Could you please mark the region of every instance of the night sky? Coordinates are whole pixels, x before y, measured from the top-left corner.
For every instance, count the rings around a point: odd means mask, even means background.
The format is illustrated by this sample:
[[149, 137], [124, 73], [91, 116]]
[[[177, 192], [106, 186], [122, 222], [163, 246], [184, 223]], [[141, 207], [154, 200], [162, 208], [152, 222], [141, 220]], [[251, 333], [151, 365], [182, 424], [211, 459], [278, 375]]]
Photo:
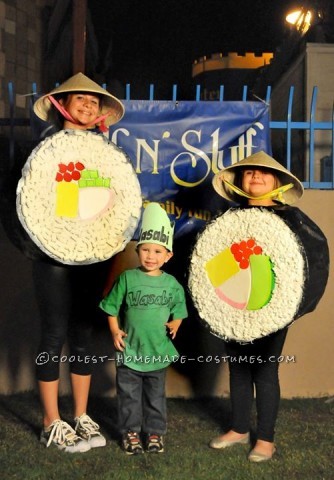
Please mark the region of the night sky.
[[[233, 52], [244, 53], [248, 51], [257, 53], [272, 52], [281, 44], [287, 29], [284, 19], [287, 11], [293, 2], [289, 0], [88, 0], [88, 7], [91, 13], [96, 36], [98, 40], [100, 58], [99, 69], [107, 75], [117, 79], [122, 83], [147, 85], [152, 84], [168, 87], [174, 84], [187, 88], [191, 81], [191, 69], [193, 61], [202, 56], [220, 52], [224, 53]], [[108, 49], [111, 54], [105, 56]]]

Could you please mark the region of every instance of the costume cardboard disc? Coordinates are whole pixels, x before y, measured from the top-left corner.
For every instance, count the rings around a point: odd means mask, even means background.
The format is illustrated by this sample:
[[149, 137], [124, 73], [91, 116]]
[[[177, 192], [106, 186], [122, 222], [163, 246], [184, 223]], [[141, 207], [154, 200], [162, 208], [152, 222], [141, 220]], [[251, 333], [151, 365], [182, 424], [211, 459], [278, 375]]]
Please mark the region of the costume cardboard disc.
[[105, 260], [122, 250], [131, 239], [140, 218], [142, 204], [140, 186], [132, 165], [125, 153], [103, 135], [81, 130], [62, 130], [41, 142], [32, 152], [22, 170], [22, 175], [17, 188], [17, 212], [22, 225], [39, 248], [50, 257], [59, 262], [70, 265], [94, 263]]
[[252, 207], [231, 209], [211, 222], [198, 237], [192, 253], [189, 271], [189, 289], [195, 305], [201, 318], [214, 334], [228, 341], [249, 342], [268, 335], [287, 326], [302, 315], [313, 310], [322, 296], [327, 283], [329, 267], [329, 258], [327, 242], [320, 229], [304, 214], [298, 209], [293, 207], [271, 208]]

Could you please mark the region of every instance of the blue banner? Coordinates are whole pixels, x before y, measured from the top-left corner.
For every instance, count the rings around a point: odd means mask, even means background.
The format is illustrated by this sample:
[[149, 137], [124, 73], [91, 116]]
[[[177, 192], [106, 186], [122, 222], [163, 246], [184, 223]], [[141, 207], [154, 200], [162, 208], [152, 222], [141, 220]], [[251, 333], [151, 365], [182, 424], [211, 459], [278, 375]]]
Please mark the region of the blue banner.
[[138, 176], [143, 196], [143, 206], [150, 201], [159, 202], [175, 222], [175, 238], [179, 237], [190, 230], [197, 230], [215, 215], [225, 201], [215, 193], [211, 184], [212, 176], [220, 170], [262, 149], [271, 155], [269, 117], [269, 106], [260, 102], [242, 102], [150, 101], [124, 101], [126, 114], [121, 121], [110, 127], [110, 139], [124, 150], [129, 157]]

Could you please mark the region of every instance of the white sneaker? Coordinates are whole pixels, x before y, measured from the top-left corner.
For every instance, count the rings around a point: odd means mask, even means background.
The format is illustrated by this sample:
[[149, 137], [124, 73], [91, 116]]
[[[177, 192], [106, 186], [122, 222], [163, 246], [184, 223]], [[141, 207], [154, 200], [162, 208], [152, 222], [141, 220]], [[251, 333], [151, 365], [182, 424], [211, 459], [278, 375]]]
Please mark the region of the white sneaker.
[[104, 436], [100, 433], [100, 429], [99, 425], [92, 420], [88, 415], [84, 413], [81, 416], [74, 419], [76, 423], [75, 429], [75, 433], [88, 442], [89, 445], [93, 448], [100, 447], [104, 447], [106, 444], [106, 440]]
[[56, 446], [57, 448], [66, 452], [73, 453], [78, 452], [82, 453], [87, 451], [91, 449], [91, 447], [87, 441], [79, 437], [74, 430], [69, 424], [57, 418], [47, 429], [43, 429], [40, 436], [40, 442], [48, 447], [52, 445]]

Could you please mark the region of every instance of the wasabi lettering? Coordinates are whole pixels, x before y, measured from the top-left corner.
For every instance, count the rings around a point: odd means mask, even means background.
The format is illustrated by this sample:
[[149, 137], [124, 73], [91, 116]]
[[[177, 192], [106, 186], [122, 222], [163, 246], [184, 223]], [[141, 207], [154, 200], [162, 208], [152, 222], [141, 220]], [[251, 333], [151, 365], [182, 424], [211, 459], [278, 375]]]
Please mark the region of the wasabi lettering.
[[130, 291], [128, 294], [130, 306], [146, 306], [150, 305], [163, 306], [168, 306], [172, 304], [172, 294], [167, 295], [164, 289], [161, 295], [150, 294], [144, 295], [141, 294], [141, 289], [136, 292]]

